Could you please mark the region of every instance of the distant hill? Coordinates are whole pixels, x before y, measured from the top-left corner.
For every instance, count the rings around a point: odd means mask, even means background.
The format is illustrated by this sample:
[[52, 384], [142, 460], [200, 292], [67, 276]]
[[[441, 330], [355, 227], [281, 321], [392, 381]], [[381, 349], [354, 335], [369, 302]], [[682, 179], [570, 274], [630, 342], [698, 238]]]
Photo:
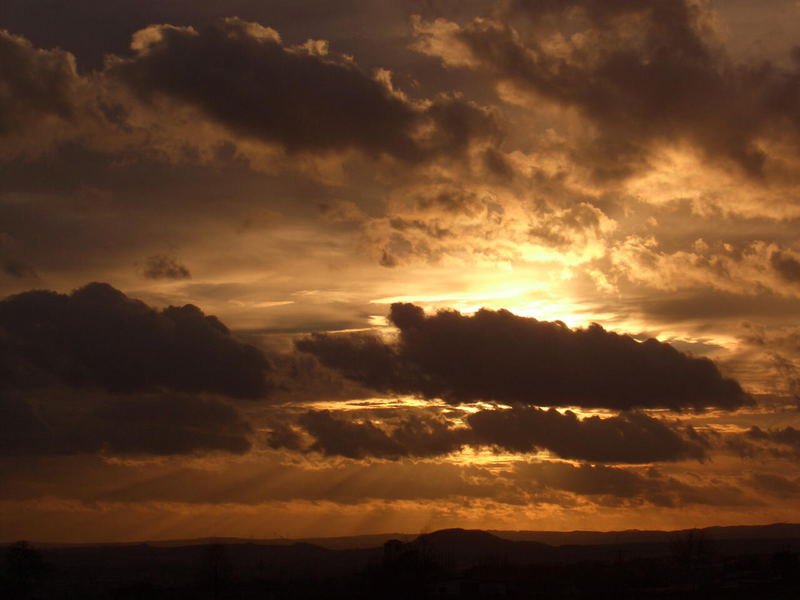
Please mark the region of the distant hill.
[[[668, 531], [656, 530], [584, 531], [556, 531], [466, 530], [457, 528], [442, 530], [427, 534], [393, 533], [332, 537], [300, 538], [270, 538], [260, 539], [224, 537], [148, 541], [121, 543], [73, 544], [34, 542], [39, 548], [84, 547], [100, 546], [109, 547], [130, 547], [145, 544], [152, 547], [164, 547], [204, 546], [211, 543], [229, 545], [252, 544], [262, 546], [290, 546], [296, 544], [309, 544], [331, 550], [379, 548], [387, 541], [394, 539], [407, 543], [419, 538], [441, 541], [461, 537], [461, 542], [480, 545], [497, 545], [496, 538], [503, 540], [533, 542], [550, 546], [579, 546], [633, 544], [661, 544], [668, 543], [677, 536], [686, 533], [689, 529]], [[740, 526], [719, 526], [696, 529], [712, 541], [744, 540], [783, 540], [800, 539], [800, 524], [777, 523], [766, 525]]]
[[[571, 545], [599, 545], [645, 543], [664, 543], [689, 530], [662, 531], [658, 530], [635, 530], [628, 530], [603, 532], [599, 531], [520, 531], [490, 530], [489, 532], [501, 538], [518, 541], [536, 541], [554, 546]], [[768, 525], [740, 526], [719, 526], [696, 529], [712, 540], [741, 540], [800, 539], [800, 524], [777, 523]]]
[[509, 563], [520, 564], [543, 561], [549, 562], [558, 551], [551, 546], [537, 541], [514, 541], [502, 538], [482, 530], [447, 529], [420, 536], [405, 546], [422, 554], [426, 554], [436, 561], [453, 568], [464, 568], [472, 565], [496, 563]]
[[35, 542], [34, 545], [41, 548], [73, 548], [102, 546], [109, 548], [120, 548], [144, 545], [161, 548], [178, 547], [203, 546], [211, 544], [233, 545], [252, 544], [263, 546], [290, 546], [296, 544], [310, 544], [324, 548], [336, 550], [371, 548], [379, 548], [387, 541], [393, 539], [404, 541], [411, 541], [417, 538], [419, 534], [397, 533], [385, 533], [350, 536], [309, 538], [253, 538], [217, 537], [165, 540], [148, 540], [132, 542], [102, 543], [67, 543]]
[[745, 554], [771, 554], [785, 549], [800, 550], [800, 525], [776, 524], [766, 526], [724, 527], [671, 531], [575, 532], [490, 532], [478, 530], [448, 529], [424, 535], [405, 545], [410, 550], [426, 553], [436, 560], [454, 568], [464, 568], [474, 565], [505, 564], [571, 564], [588, 561], [616, 561], [631, 557], [644, 558], [668, 557], [676, 553], [676, 544], [690, 535], [702, 540], [708, 551], [718, 556], [733, 556]]

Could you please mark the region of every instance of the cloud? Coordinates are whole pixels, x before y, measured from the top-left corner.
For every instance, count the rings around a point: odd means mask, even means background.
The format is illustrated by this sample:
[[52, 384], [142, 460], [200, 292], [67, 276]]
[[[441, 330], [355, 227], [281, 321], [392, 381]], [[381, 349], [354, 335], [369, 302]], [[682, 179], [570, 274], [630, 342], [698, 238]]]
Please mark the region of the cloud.
[[793, 251], [780, 248], [776, 243], [763, 240], [754, 240], [734, 245], [722, 242], [710, 244], [701, 238], [695, 239], [691, 245], [673, 252], [664, 252], [656, 237], [629, 235], [623, 240], [610, 246], [609, 253], [612, 267], [609, 271], [612, 280], [623, 278], [634, 283], [647, 285], [656, 289], [671, 290], [704, 287], [711, 287], [721, 291], [744, 295], [762, 294], [766, 291], [788, 296], [797, 296], [800, 292], [800, 264]]
[[571, 329], [560, 322], [547, 322], [515, 315], [505, 310], [495, 311], [483, 309], [470, 317], [454, 311], [442, 311], [427, 317], [419, 306], [398, 303], [391, 306], [390, 320], [399, 330], [399, 338], [395, 344], [368, 335], [316, 334], [298, 341], [297, 349], [315, 354], [321, 362], [348, 377], [383, 392], [413, 394], [428, 398], [441, 398], [450, 403], [490, 401], [541, 406], [573, 406], [627, 410], [636, 408], [701, 409], [708, 407], [734, 409], [753, 402], [736, 381], [723, 377], [712, 360], [685, 355], [668, 344], [652, 339], [640, 343], [628, 336], [609, 332], [596, 323], [585, 329]]
[[744, 435], [745, 441], [753, 442], [759, 450], [777, 457], [800, 457], [800, 430], [791, 426], [787, 426], [783, 428], [763, 429], [757, 426], [752, 426]]
[[157, 254], [147, 258], [143, 273], [144, 277], [148, 279], [169, 279], [178, 280], [191, 278], [191, 274], [187, 267], [181, 264], [174, 258], [169, 256]]
[[37, 277], [36, 272], [30, 264], [19, 256], [19, 252], [18, 245], [13, 237], [5, 233], [0, 232], [0, 272], [12, 278], [18, 279], [33, 278]]
[[795, 497], [800, 494], [800, 478], [796, 477], [791, 479], [778, 474], [770, 473], [754, 472], [745, 482], [758, 490], [779, 498], [788, 498]]
[[639, 413], [629, 413], [607, 418], [594, 416], [580, 419], [571, 411], [562, 414], [554, 409], [516, 408], [509, 410], [484, 410], [469, 415], [466, 420], [471, 429], [473, 442], [495, 446], [503, 450], [522, 453], [545, 449], [562, 458], [581, 460], [596, 463], [643, 463], [663, 461], [674, 461], [692, 458], [700, 460], [705, 457], [705, 445], [700, 437], [692, 430], [682, 433], [675, 427], [671, 427], [664, 422]]
[[637, 413], [629, 413], [608, 418], [592, 417], [580, 419], [570, 411], [562, 414], [554, 409], [519, 408], [486, 410], [468, 414], [464, 419], [466, 426], [459, 426], [446, 417], [417, 409], [397, 416], [379, 413], [365, 416], [351, 412], [309, 411], [294, 419], [279, 421], [272, 425], [268, 443], [273, 448], [305, 453], [314, 452], [329, 456], [340, 456], [353, 459], [375, 458], [396, 460], [405, 457], [425, 457], [444, 456], [470, 447], [476, 450], [487, 447], [509, 453], [530, 454], [545, 450], [561, 458], [598, 463], [622, 463], [635, 464], [692, 459], [703, 460], [706, 456], [707, 441], [691, 428], [683, 428]]
[[565, 491], [579, 495], [593, 497], [600, 504], [617, 504], [621, 500], [634, 505], [645, 503], [670, 508], [690, 504], [714, 506], [757, 506], [761, 504], [759, 500], [748, 495], [742, 490], [724, 481], [709, 481], [701, 485], [688, 484], [673, 477], [664, 476], [654, 470], [644, 472], [600, 465], [583, 464], [578, 466], [559, 462], [541, 462], [537, 463], [517, 463], [514, 470], [514, 480], [534, 490], [541, 487]]
[[276, 30], [235, 18], [229, 18], [197, 29], [155, 24], [134, 34], [134, 58], [111, 58], [106, 73], [127, 85], [138, 98], [150, 103], [163, 96], [193, 107], [241, 137], [280, 145], [289, 152], [331, 153], [354, 149], [372, 157], [389, 156], [411, 164], [437, 154], [458, 154], [465, 151], [473, 139], [490, 139], [499, 137], [498, 124], [489, 112], [454, 95], [442, 95], [417, 104], [393, 87], [388, 71], [379, 71], [374, 78], [367, 75], [349, 57], [330, 54], [326, 42], [312, 40], [300, 46], [286, 46]]
[[382, 426], [370, 420], [354, 420], [345, 416], [339, 416], [327, 410], [311, 410], [298, 417], [296, 424], [311, 440], [304, 448], [298, 431], [280, 422], [273, 428], [268, 441], [271, 447], [307, 452], [317, 452], [326, 456], [339, 456], [353, 459], [376, 458], [396, 460], [405, 457], [430, 457], [446, 455], [458, 451], [467, 440], [464, 428], [453, 428], [446, 420], [425, 415], [407, 415], [391, 427]]
[[165, 389], [181, 392], [210, 392], [241, 398], [262, 398], [269, 390], [265, 375], [269, 367], [267, 360], [255, 347], [238, 342], [220, 321], [192, 305], [171, 306], [159, 311], [131, 298], [107, 284], [91, 283], [67, 295], [46, 291], [29, 291], [0, 300], [0, 355], [5, 363], [0, 366], [7, 374], [6, 381], [20, 385], [32, 381], [37, 385], [53, 382], [62, 382], [74, 387], [100, 387], [115, 393], [125, 393]]
[[0, 414], [5, 425], [0, 433], [0, 454], [10, 456], [93, 454], [98, 453], [116, 456], [156, 455], [161, 456], [203, 453], [217, 451], [239, 454], [247, 452], [251, 447], [250, 439], [251, 427], [232, 406], [218, 399], [193, 397], [177, 394], [138, 394], [121, 398], [100, 394], [49, 389], [36, 392], [0, 391]]
[[518, 463], [515, 467], [515, 476], [522, 481], [527, 481], [529, 486], [539, 486], [562, 490], [581, 495], [609, 495], [621, 497], [634, 497], [656, 486], [656, 479], [650, 480], [636, 471], [599, 465], [582, 464], [577, 466], [561, 462], [537, 462], [535, 463]]
[[36, 49], [25, 39], [0, 30], [0, 57], [4, 66], [0, 74], [0, 137], [21, 132], [50, 118], [63, 121], [70, 121], [76, 117], [78, 90], [81, 84], [72, 55], [62, 50], [46, 50]]
[[16, 156], [37, 156], [57, 141], [84, 136], [98, 126], [107, 125], [95, 97], [99, 90], [93, 90], [90, 81], [79, 74], [73, 54], [60, 49], [36, 49], [28, 40], [0, 29], [0, 88], [0, 140], [4, 140], [0, 153], [0, 159]]
[[401, 367], [401, 362], [394, 348], [388, 345], [375, 335], [368, 333], [354, 333], [349, 335], [317, 333], [308, 338], [302, 338], [295, 343], [300, 351], [311, 353], [319, 359], [322, 364], [339, 371], [347, 377], [376, 390], [387, 391], [403, 385], [395, 371]]
[[794, 283], [800, 282], [800, 262], [792, 256], [780, 251], [775, 251], [770, 257], [770, 262], [773, 267], [779, 274], [782, 278], [789, 282]]
[[[558, 262], [570, 266], [601, 258], [606, 252], [607, 239], [615, 230], [616, 222], [584, 198], [562, 187], [559, 194], [547, 189], [550, 182], [539, 182], [532, 186], [524, 183], [518, 190], [490, 184], [482, 176], [478, 181], [418, 182], [394, 187], [387, 201], [384, 217], [368, 220], [365, 225], [365, 234], [371, 244], [377, 248], [384, 266], [412, 263], [420, 259], [432, 264], [447, 259], [459, 259], [467, 265], [482, 260], [496, 264], [500, 262]], [[523, 175], [537, 178], [530, 168]], [[531, 199], [532, 190], [543, 197]]]
[[800, 89], [796, 66], [787, 70], [768, 62], [751, 65], [735, 63], [714, 39], [712, 17], [697, 3], [686, 0], [633, 1], [606, 3], [590, 0], [558, 1], [512, 1], [493, 18], [478, 18], [465, 25], [444, 21], [414, 21], [418, 50], [441, 58], [445, 64], [484, 70], [502, 84], [536, 97], [518, 101], [532, 108], [544, 100], [566, 109], [573, 109], [592, 125], [596, 133], [579, 150], [583, 160], [590, 161], [599, 179], [624, 178], [646, 167], [652, 150], [660, 146], [689, 144], [705, 157], [722, 164], [734, 165], [751, 179], [763, 178], [769, 159], [780, 155], [769, 151], [772, 142], [787, 143], [796, 156], [800, 140], [797, 133], [800, 116], [795, 99]]

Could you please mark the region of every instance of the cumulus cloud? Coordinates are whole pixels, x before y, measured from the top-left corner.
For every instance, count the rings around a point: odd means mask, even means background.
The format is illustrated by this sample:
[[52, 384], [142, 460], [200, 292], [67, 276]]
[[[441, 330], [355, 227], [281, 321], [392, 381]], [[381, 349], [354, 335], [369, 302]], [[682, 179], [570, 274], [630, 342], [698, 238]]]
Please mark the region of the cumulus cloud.
[[609, 332], [596, 324], [584, 329], [571, 329], [560, 322], [546, 322], [514, 315], [507, 311], [481, 310], [471, 317], [454, 311], [444, 311], [428, 316], [417, 305], [397, 303], [391, 306], [390, 320], [399, 330], [399, 339], [393, 344], [368, 335], [316, 334], [297, 342], [298, 349], [316, 355], [321, 362], [348, 377], [384, 392], [414, 394], [428, 398], [441, 398], [453, 404], [483, 400], [541, 406], [573, 406], [630, 410], [635, 408], [702, 409], [709, 407], [733, 409], [753, 402], [735, 380], [723, 378], [713, 361], [683, 354], [668, 344], [652, 339], [640, 343], [628, 336]]
[[157, 310], [131, 298], [107, 284], [91, 283], [67, 295], [46, 291], [29, 291], [0, 300], [0, 355], [6, 382], [16, 384], [56, 382], [79, 387], [100, 387], [119, 393], [166, 389], [181, 392], [210, 392], [241, 398], [261, 398], [270, 390], [265, 376], [270, 366], [263, 354], [254, 347], [237, 341], [220, 321], [192, 305]]
[[1, 159], [21, 155], [34, 156], [40, 154], [58, 141], [86, 136], [94, 127], [107, 125], [95, 97], [99, 90], [93, 90], [90, 81], [79, 74], [73, 55], [61, 49], [37, 49], [26, 39], [0, 29], [0, 138], [4, 140], [0, 153]]
[[3, 66], [0, 76], [0, 121], [0, 136], [5, 136], [22, 131], [51, 117], [64, 122], [76, 118], [78, 89], [81, 84], [72, 55], [62, 50], [48, 50], [36, 49], [25, 39], [0, 29], [0, 56]]
[[363, 72], [350, 57], [331, 54], [325, 41], [310, 41], [302, 46], [286, 46], [276, 30], [233, 17], [198, 29], [157, 24], [137, 32], [133, 40], [134, 57], [113, 59], [106, 73], [126, 84], [139, 98], [149, 103], [162, 96], [193, 107], [241, 137], [278, 144], [289, 152], [330, 152], [354, 149], [371, 156], [387, 155], [412, 164], [436, 154], [457, 154], [466, 150], [473, 139], [496, 139], [500, 132], [493, 115], [475, 104], [452, 95], [441, 95], [423, 102], [413, 102], [393, 87], [389, 73], [382, 70], [373, 77]]
[[35, 392], [7, 390], [0, 392], [0, 414], [5, 425], [0, 433], [0, 454], [10, 456], [62, 455], [102, 453], [114, 456], [177, 455], [219, 451], [238, 454], [246, 453], [252, 447], [249, 439], [252, 429], [234, 407], [220, 400], [168, 393], [140, 394], [122, 397], [71, 392], [63, 389], [47, 389]]
[[[492, 18], [478, 18], [464, 25], [445, 21], [416, 21], [417, 50], [440, 57], [446, 64], [484, 70], [501, 83], [580, 114], [597, 132], [582, 148], [583, 159], [591, 161], [597, 176], [603, 179], [625, 177], [648, 166], [647, 159], [652, 149], [665, 144], [689, 144], [707, 158], [735, 166], [751, 178], [761, 178], [771, 154], [762, 140], [789, 144], [796, 156], [800, 143], [797, 134], [800, 116], [795, 100], [799, 90], [796, 67], [784, 69], [766, 61], [753, 66], [734, 62], [714, 39], [710, 15], [699, 4], [685, 0], [634, 1], [606, 3], [589, 0], [553, 1], [512, 1]], [[538, 101], [530, 99], [522, 102], [534, 108]]]

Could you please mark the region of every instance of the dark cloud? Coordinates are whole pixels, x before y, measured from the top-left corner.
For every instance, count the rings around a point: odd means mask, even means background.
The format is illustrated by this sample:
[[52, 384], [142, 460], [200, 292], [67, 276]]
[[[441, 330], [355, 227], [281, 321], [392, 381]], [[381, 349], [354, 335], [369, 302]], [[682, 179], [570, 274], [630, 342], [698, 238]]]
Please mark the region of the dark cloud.
[[770, 262], [772, 266], [784, 280], [794, 283], [800, 282], [800, 262], [790, 255], [776, 250], [770, 257]]
[[218, 450], [241, 454], [249, 450], [251, 446], [247, 436], [251, 431], [250, 427], [233, 407], [220, 401], [179, 396], [172, 396], [166, 399], [158, 396], [119, 400], [104, 405], [96, 410], [96, 417], [105, 423], [115, 424], [102, 430], [110, 437], [104, 444], [109, 452], [117, 454], [133, 454], [144, 453], [168, 455], [189, 453], [198, 450]]
[[408, 211], [412, 213], [419, 213], [436, 215], [441, 214], [457, 216], [462, 215], [469, 217], [476, 217], [485, 215], [487, 219], [496, 218], [502, 215], [502, 206], [491, 199], [483, 196], [475, 191], [461, 186], [453, 185], [436, 188], [432, 190], [425, 189], [413, 194], [404, 194], [402, 200], [410, 206], [398, 206], [398, 212]]
[[77, 115], [78, 96], [81, 83], [77, 73], [73, 57], [63, 50], [45, 50], [37, 49], [24, 39], [0, 29], [0, 136], [23, 132], [51, 117], [64, 121], [72, 121]]
[[298, 433], [283, 423], [273, 428], [268, 442], [271, 447], [320, 453], [327, 456], [340, 456], [354, 459], [379, 458], [396, 460], [405, 457], [428, 457], [445, 455], [459, 450], [466, 440], [464, 429], [453, 428], [446, 420], [410, 414], [390, 428], [368, 420], [355, 420], [346, 416], [337, 416], [330, 411], [311, 411], [305, 413], [297, 419], [297, 425], [312, 439], [311, 443], [303, 448]]
[[[116, 0], [110, 3], [105, 0], [83, 0], [79, 3], [55, 3], [51, 0], [5, 0], [0, 7], [0, 20], [8, 29], [24, 35], [39, 46], [63, 48], [76, 54], [81, 64], [89, 68], [98, 68], [108, 53], [122, 54], [129, 49], [130, 37], [134, 32], [154, 23], [169, 23], [198, 26], [234, 15], [247, 20], [271, 24], [294, 40], [303, 41], [309, 38], [325, 37], [345, 46], [345, 51], [354, 55], [356, 50], [370, 49], [369, 55], [383, 53], [382, 59], [393, 54], [394, 46], [387, 43], [387, 38], [397, 38], [403, 32], [408, 10], [428, 13], [433, 7], [425, 0], [398, 3], [390, 0], [340, 0], [334, 4], [298, 2], [294, 0], [180, 0]], [[386, 32], [392, 28], [399, 28], [399, 32]]]
[[18, 248], [14, 238], [4, 233], [0, 233], [0, 271], [9, 277], [17, 279], [36, 278], [37, 276], [35, 271], [31, 265], [20, 257]]
[[36, 278], [36, 271], [28, 264], [12, 257], [0, 257], [0, 270], [7, 275], [14, 278]]
[[705, 445], [695, 432], [684, 434], [664, 422], [638, 413], [626, 413], [615, 417], [603, 418], [595, 416], [580, 420], [570, 410], [563, 414], [553, 409], [547, 411], [533, 408], [516, 408], [509, 410], [486, 410], [471, 414], [467, 418], [475, 443], [487, 444], [512, 452], [532, 452], [538, 449], [547, 449], [561, 458], [582, 460], [597, 463], [641, 463], [705, 458]]
[[67, 295], [46, 291], [33, 291], [11, 296], [0, 302], [0, 355], [4, 360], [0, 368], [6, 372], [6, 382], [13, 381], [20, 385], [32, 380], [39, 384], [49, 381], [57, 381], [80, 387], [99, 386], [113, 392], [131, 392], [164, 389], [186, 392], [209, 392], [244, 398], [263, 397], [269, 389], [265, 376], [269, 366], [266, 359], [257, 348], [238, 342], [220, 321], [192, 305], [156, 310], [106, 284], [92, 283]]
[[511, 180], [514, 176], [514, 169], [500, 152], [493, 148], [488, 148], [485, 152], [483, 156], [485, 167], [489, 173], [498, 177], [503, 180]]
[[517, 408], [509, 410], [485, 410], [466, 415], [466, 427], [457, 427], [443, 417], [418, 411], [403, 415], [399, 418], [383, 415], [377, 422], [348, 412], [308, 411], [292, 423], [280, 422], [273, 426], [269, 440], [270, 447], [303, 452], [313, 452], [356, 459], [447, 455], [467, 446], [477, 448], [489, 446], [507, 452], [523, 454], [546, 450], [562, 458], [598, 463], [627, 463], [631, 464], [705, 458], [707, 442], [690, 428], [683, 429], [637, 413], [630, 413], [608, 418], [591, 417], [580, 420], [571, 411], [563, 414], [553, 409], [547, 411], [533, 408]]
[[296, 344], [299, 350], [313, 354], [325, 365], [341, 372], [349, 378], [377, 390], [392, 390], [401, 385], [396, 370], [400, 368], [401, 362], [395, 348], [388, 345], [375, 335], [366, 333], [336, 334], [316, 333], [311, 337], [298, 340]]
[[[149, 101], [160, 95], [193, 106], [241, 136], [280, 144], [290, 152], [326, 152], [356, 149], [372, 156], [387, 155], [408, 162], [417, 162], [433, 154], [456, 154], [465, 150], [473, 138], [498, 137], [499, 131], [492, 114], [456, 96], [439, 95], [424, 107], [413, 103], [393, 90], [389, 80], [370, 77], [357, 67], [351, 58], [329, 54], [325, 42], [292, 47], [285, 45], [274, 30], [235, 18], [229, 18], [198, 30], [164, 25], [154, 25], [136, 34], [133, 45], [137, 54], [131, 59], [113, 59], [108, 72], [127, 84], [140, 98]], [[434, 131], [425, 137], [419, 132], [431, 126]]]
[[[689, 142], [709, 158], [736, 165], [754, 179], [763, 175], [767, 155], [758, 142], [765, 136], [786, 139], [798, 149], [800, 117], [797, 100], [800, 88], [797, 70], [784, 70], [766, 62], [750, 66], [733, 63], [713, 40], [708, 16], [698, 4], [685, 0], [627, 0], [623, 2], [602, 2], [598, 0], [573, 0], [565, 2], [534, 0], [508, 3], [511, 9], [493, 19], [477, 19], [452, 34], [451, 42], [465, 46], [471, 61], [489, 70], [494, 76], [564, 107], [574, 108], [597, 127], [599, 134], [585, 150], [599, 177], [624, 177], [647, 165], [648, 152], [657, 144]], [[566, 34], [562, 44], [546, 43], [554, 26]], [[448, 47], [447, 40], [440, 40], [440, 47]]]
[[154, 255], [147, 258], [143, 272], [144, 277], [151, 279], [171, 279], [178, 280], [191, 278], [191, 274], [188, 268], [178, 262], [175, 258], [164, 255]]
[[314, 354], [321, 362], [346, 376], [383, 392], [416, 394], [428, 398], [441, 398], [451, 403], [485, 400], [543, 406], [573, 406], [630, 410], [635, 408], [702, 409], [709, 407], [733, 409], [753, 402], [736, 381], [723, 378], [713, 361], [684, 354], [667, 344], [653, 339], [640, 343], [628, 336], [609, 332], [596, 324], [584, 329], [571, 329], [560, 322], [546, 322], [514, 315], [507, 311], [481, 310], [471, 317], [452, 311], [443, 311], [427, 317], [421, 308], [410, 304], [392, 304], [390, 320], [401, 331], [397, 343], [387, 343], [364, 334], [353, 335], [317, 334], [297, 342], [298, 349]]
[[601, 504], [618, 504], [620, 500], [633, 504], [647, 503], [670, 508], [688, 504], [715, 506], [756, 506], [761, 503], [737, 487], [721, 481], [709, 481], [701, 485], [691, 485], [672, 477], [666, 477], [652, 469], [645, 472], [599, 465], [582, 464], [577, 466], [566, 463], [552, 462], [520, 463], [516, 465], [514, 475], [516, 480], [534, 490], [541, 487], [566, 491], [579, 495], [592, 497]]
[[249, 450], [251, 428], [233, 407], [219, 400], [171, 394], [138, 395], [121, 398], [105, 396], [77, 396], [66, 391], [50, 390], [23, 393], [6, 390], [0, 393], [0, 413], [4, 426], [0, 432], [0, 454], [14, 456], [102, 453], [112, 455], [176, 455], [215, 451], [241, 454]]

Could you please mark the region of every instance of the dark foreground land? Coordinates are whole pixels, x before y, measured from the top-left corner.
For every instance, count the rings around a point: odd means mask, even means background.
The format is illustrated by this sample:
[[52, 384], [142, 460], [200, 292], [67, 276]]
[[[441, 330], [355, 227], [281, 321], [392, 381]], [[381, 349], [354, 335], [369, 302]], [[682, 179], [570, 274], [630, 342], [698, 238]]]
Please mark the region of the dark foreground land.
[[307, 542], [222, 540], [106, 545], [53, 546], [18, 543], [4, 547], [5, 567], [0, 586], [0, 598], [97, 600], [226, 599], [366, 599], [523, 598], [618, 599], [717, 598], [800, 599], [800, 525], [773, 525], [760, 527], [713, 528], [675, 532], [497, 532], [445, 530], [417, 537], [386, 540], [386, 536], [368, 536]]

